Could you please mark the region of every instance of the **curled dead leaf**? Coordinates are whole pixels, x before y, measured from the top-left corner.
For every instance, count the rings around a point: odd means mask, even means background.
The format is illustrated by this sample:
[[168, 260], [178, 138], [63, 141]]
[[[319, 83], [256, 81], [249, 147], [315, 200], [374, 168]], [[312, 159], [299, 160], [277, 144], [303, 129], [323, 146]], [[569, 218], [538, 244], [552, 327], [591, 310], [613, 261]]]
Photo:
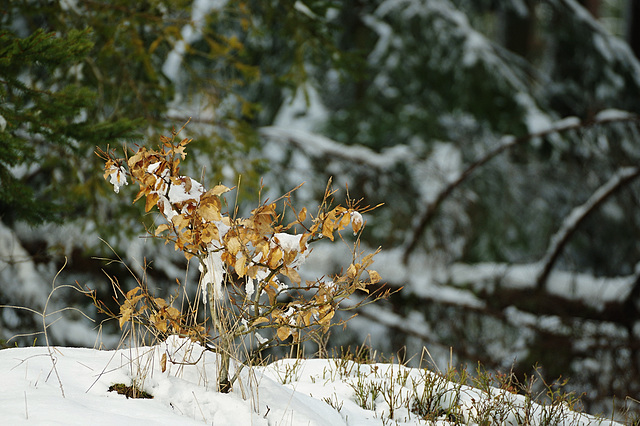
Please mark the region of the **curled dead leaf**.
[[282, 341], [286, 340], [291, 334], [291, 330], [290, 328], [286, 326], [283, 326], [277, 329], [277, 334], [278, 338]]

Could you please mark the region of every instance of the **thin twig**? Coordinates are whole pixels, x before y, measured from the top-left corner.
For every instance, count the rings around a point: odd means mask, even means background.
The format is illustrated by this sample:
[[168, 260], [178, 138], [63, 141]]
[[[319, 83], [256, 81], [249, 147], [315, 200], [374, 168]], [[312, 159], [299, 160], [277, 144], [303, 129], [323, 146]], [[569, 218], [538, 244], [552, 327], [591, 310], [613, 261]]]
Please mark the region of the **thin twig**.
[[52, 366], [57, 378], [61, 392], [63, 398], [65, 398], [64, 390], [59, 373], [56, 366], [56, 360], [53, 355], [53, 352], [49, 340], [47, 330], [48, 327], [46, 321], [47, 316], [46, 311], [49, 304], [51, 298], [56, 289], [55, 284], [58, 277], [67, 264], [67, 258], [65, 257], [64, 264], [56, 274], [52, 282], [52, 290], [49, 294], [42, 313], [42, 322], [43, 326], [46, 345], [50, 358], [52, 362]]

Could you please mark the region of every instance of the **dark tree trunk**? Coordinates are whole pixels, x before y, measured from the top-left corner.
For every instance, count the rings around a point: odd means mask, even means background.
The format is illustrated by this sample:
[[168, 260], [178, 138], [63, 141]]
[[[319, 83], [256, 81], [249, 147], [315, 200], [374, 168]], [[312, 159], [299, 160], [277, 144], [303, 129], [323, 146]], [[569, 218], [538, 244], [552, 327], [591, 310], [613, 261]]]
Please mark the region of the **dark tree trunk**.
[[637, 58], [640, 58], [640, 3], [636, 0], [628, 0], [627, 29], [627, 40], [632, 50]]
[[506, 48], [515, 53], [525, 58], [529, 59], [532, 52], [533, 38], [535, 23], [535, 13], [534, 8], [535, 6], [531, 0], [526, 0], [527, 13], [523, 15], [522, 11], [515, 10], [512, 8], [506, 8], [502, 13], [503, 43]]
[[584, 7], [591, 13], [594, 18], [598, 19], [600, 16], [600, 14], [601, 0], [580, 0], [579, 3]]

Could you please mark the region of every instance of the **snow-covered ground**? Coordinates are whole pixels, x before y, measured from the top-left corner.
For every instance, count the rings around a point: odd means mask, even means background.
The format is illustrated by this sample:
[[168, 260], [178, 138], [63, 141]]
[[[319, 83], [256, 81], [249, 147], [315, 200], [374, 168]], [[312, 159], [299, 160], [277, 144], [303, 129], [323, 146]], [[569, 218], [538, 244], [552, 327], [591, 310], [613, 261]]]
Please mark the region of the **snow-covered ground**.
[[[304, 360], [284, 359], [263, 367], [243, 368], [231, 394], [223, 394], [216, 391], [216, 355], [187, 340], [172, 337], [157, 346], [104, 351], [84, 348], [47, 347], [13, 348], [0, 351], [0, 404], [3, 424], [30, 423], [34, 424], [151, 425], [186, 425], [195, 424], [232, 425], [359, 425], [475, 424], [485, 418], [492, 424], [521, 424], [526, 419], [532, 424], [615, 424], [610, 421], [572, 412], [564, 405], [544, 406], [533, 403], [523, 396], [492, 388], [481, 390], [447, 381], [441, 376], [425, 369], [406, 368], [395, 364], [358, 364], [351, 361], [324, 359]], [[153, 399], [129, 399], [109, 389], [114, 384], [130, 385], [134, 379], [146, 393], [153, 394]], [[437, 412], [435, 421], [425, 421], [424, 416]], [[163, 371], [162, 364], [163, 354], [167, 360]]]

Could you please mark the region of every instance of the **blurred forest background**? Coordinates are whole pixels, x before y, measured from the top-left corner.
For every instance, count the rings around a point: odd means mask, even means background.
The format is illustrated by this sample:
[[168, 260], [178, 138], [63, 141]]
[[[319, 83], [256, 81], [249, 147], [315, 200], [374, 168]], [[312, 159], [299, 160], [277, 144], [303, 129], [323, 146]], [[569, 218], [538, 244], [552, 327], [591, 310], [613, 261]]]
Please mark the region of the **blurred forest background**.
[[[146, 262], [149, 285], [160, 295], [175, 291], [175, 279], [185, 279], [185, 257], [146, 236], [141, 221], [151, 227], [155, 218], [131, 203], [136, 188], [122, 187], [131, 196], [117, 196], [103, 177], [103, 167], [94, 150], [151, 144], [192, 118], [182, 135], [193, 138], [184, 171], [209, 186], [239, 184], [238, 199], [241, 212], [256, 207], [262, 180], [262, 200], [281, 194], [306, 181], [293, 202], [308, 206], [319, 201], [330, 176], [340, 201], [348, 184], [350, 196], [385, 205], [366, 215], [368, 226], [362, 243], [383, 249], [374, 266], [391, 288], [404, 288], [387, 301], [361, 310], [346, 332], [331, 337], [332, 346], [367, 344], [371, 349], [419, 365], [426, 347], [438, 367], [482, 364], [487, 370], [531, 375], [536, 365], [546, 380], [570, 377], [569, 388], [584, 394], [585, 409], [594, 413], [628, 409], [640, 412], [640, 404], [624, 397], [640, 395], [640, 141], [640, 3], [632, 0], [299, 0], [142, 0], [1, 0], [0, 5], [0, 305], [25, 306], [42, 313], [58, 270], [67, 262], [55, 284], [81, 283], [108, 300], [112, 291], [106, 272], [133, 286], [128, 271], [97, 258], [119, 256], [138, 273]], [[117, 323], [99, 327], [75, 312], [48, 317], [52, 344], [115, 347], [118, 343]], [[0, 342], [3, 346], [41, 344], [42, 317], [7, 306], [0, 310]], [[320, 245], [309, 259], [308, 277], [334, 273], [346, 253]], [[47, 313], [72, 305], [100, 321], [89, 299], [69, 290], [59, 290], [48, 300]], [[186, 285], [196, 286], [195, 266]]]

